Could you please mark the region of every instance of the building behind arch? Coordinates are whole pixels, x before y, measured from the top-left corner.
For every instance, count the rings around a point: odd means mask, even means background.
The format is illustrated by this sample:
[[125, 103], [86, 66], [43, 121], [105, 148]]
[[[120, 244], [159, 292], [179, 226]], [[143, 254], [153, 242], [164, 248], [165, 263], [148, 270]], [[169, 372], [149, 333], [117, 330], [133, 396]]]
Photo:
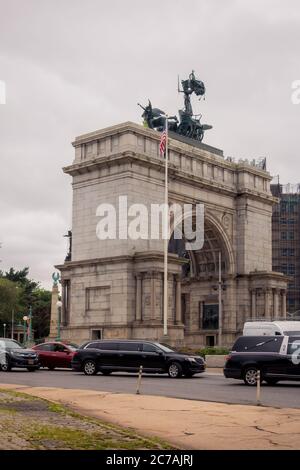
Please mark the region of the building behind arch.
[[[221, 342], [224, 346], [230, 346], [237, 335], [241, 333], [244, 321], [251, 319], [284, 319], [286, 315], [286, 275], [272, 271], [272, 207], [276, 200], [270, 192], [271, 175], [260, 165], [246, 161], [235, 162], [229, 158], [225, 159], [221, 150], [175, 135], [169, 135], [169, 199], [171, 203], [203, 203], [205, 208], [204, 245], [202, 249], [188, 252], [172, 236], [169, 243], [169, 276], [168, 343], [193, 347], [216, 344], [218, 340], [218, 288], [219, 252], [221, 252], [222, 294], [222, 320], [223, 328]], [[118, 206], [119, 195], [127, 195], [128, 204], [143, 203], [148, 207], [152, 203], [162, 204], [164, 200], [164, 161], [159, 155], [159, 133], [130, 122], [121, 124], [77, 137], [73, 143], [75, 150], [75, 160], [63, 170], [72, 177], [73, 197], [72, 232], [72, 252], [65, 263], [58, 266], [62, 279], [62, 338], [78, 342], [100, 338], [142, 338], [160, 341], [163, 335], [163, 240], [130, 239], [98, 240], [95, 229], [100, 218], [96, 216], [97, 207], [103, 202]], [[50, 336], [56, 336], [53, 326]]]

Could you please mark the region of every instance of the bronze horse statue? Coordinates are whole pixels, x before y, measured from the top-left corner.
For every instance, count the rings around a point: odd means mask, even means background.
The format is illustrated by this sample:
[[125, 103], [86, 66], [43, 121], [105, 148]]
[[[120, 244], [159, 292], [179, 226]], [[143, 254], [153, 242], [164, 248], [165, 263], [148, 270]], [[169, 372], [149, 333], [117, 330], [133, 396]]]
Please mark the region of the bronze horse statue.
[[[192, 72], [187, 80], [181, 80], [182, 90], [179, 89], [179, 83], [178, 86], [178, 92], [184, 93], [184, 107], [179, 113], [180, 123], [178, 120], [177, 116], [168, 117], [168, 130], [201, 142], [204, 136], [204, 132], [212, 128], [212, 126], [200, 123], [202, 115], [194, 115], [191, 103], [191, 96], [194, 92], [196, 96], [205, 96], [205, 86], [203, 82], [195, 77], [194, 70]], [[146, 107], [139, 105], [144, 111], [142, 115], [144, 122], [144, 126], [162, 132], [165, 128], [166, 114], [158, 108], [153, 108], [150, 99]]]
[[[138, 104], [144, 111], [142, 117], [144, 122], [144, 126], [159, 131], [163, 131], [165, 128], [166, 114], [161, 109], [157, 108], [153, 108], [150, 100], [148, 100], [148, 105], [145, 107], [138, 103]], [[177, 116], [169, 116], [168, 119], [168, 130], [176, 132], [177, 128], [178, 121]]]

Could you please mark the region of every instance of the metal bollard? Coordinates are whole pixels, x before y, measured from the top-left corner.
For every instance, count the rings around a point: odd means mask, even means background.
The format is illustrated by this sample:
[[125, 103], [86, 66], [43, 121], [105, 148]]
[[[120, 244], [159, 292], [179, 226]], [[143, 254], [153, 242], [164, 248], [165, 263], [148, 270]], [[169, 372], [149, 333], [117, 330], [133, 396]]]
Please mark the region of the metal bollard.
[[259, 369], [257, 372], [257, 383], [256, 396], [257, 406], [260, 406], [261, 404], [261, 372]]
[[139, 372], [137, 385], [136, 394], [140, 394], [140, 388], [142, 376], [143, 368], [142, 364], [139, 369]]

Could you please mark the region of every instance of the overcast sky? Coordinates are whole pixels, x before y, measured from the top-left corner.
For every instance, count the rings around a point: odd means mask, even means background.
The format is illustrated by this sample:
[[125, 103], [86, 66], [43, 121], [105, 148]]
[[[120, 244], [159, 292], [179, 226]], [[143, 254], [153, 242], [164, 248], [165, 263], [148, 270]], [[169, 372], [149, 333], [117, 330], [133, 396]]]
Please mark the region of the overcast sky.
[[300, 78], [300, 0], [191, 0], [187, 1], [167, 0], [0, 0], [0, 79], [6, 83], [6, 105], [0, 104], [0, 240], [2, 244], [0, 269], [30, 267], [30, 276], [49, 288], [54, 264], [63, 262], [66, 252], [66, 242], [62, 235], [71, 227], [71, 178], [61, 172], [62, 167], [73, 162], [73, 148], [70, 143], [77, 135], [129, 120], [140, 122], [140, 110], [135, 103], [146, 103], [148, 96], [155, 105], [174, 115], [182, 105], [182, 95], [177, 95], [177, 75], [185, 79], [193, 68], [206, 85], [206, 101], [193, 100], [194, 112], [203, 112], [202, 121], [213, 125], [214, 129], [206, 133], [205, 142], [223, 149], [226, 156], [241, 158], [267, 157], [268, 168], [272, 175], [279, 174], [283, 183], [300, 181], [299, 168], [299, 129], [300, 107], [291, 103], [291, 83]]

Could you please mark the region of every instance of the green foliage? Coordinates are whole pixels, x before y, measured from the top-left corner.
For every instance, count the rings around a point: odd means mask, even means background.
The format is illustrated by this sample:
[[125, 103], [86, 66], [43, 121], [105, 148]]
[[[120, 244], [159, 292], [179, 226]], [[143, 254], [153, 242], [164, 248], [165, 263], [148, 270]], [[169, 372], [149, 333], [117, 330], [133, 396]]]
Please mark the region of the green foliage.
[[206, 347], [196, 351], [196, 353], [200, 355], [205, 358], [206, 355], [225, 355], [229, 354], [229, 350], [225, 348], [219, 347]]
[[9, 324], [11, 320], [11, 314], [12, 310], [17, 308], [18, 302], [18, 292], [17, 285], [13, 282], [5, 278], [0, 278], [0, 314], [1, 330], [3, 323]]
[[2, 324], [6, 322], [8, 326], [7, 331], [8, 335], [11, 325], [12, 310], [14, 313], [15, 324], [21, 322], [24, 315], [28, 316], [30, 306], [32, 307], [33, 319], [33, 328], [35, 338], [45, 338], [49, 333], [51, 301], [51, 292], [40, 287], [39, 283], [28, 278], [29, 268], [26, 267], [19, 271], [11, 268], [6, 272], [0, 271], [0, 336], [2, 333]]
[[184, 348], [180, 350], [182, 352], [188, 354], [194, 354], [202, 356], [204, 359], [206, 355], [225, 355], [229, 354], [229, 350], [225, 348], [219, 347], [204, 347], [206, 348], [196, 349]]

